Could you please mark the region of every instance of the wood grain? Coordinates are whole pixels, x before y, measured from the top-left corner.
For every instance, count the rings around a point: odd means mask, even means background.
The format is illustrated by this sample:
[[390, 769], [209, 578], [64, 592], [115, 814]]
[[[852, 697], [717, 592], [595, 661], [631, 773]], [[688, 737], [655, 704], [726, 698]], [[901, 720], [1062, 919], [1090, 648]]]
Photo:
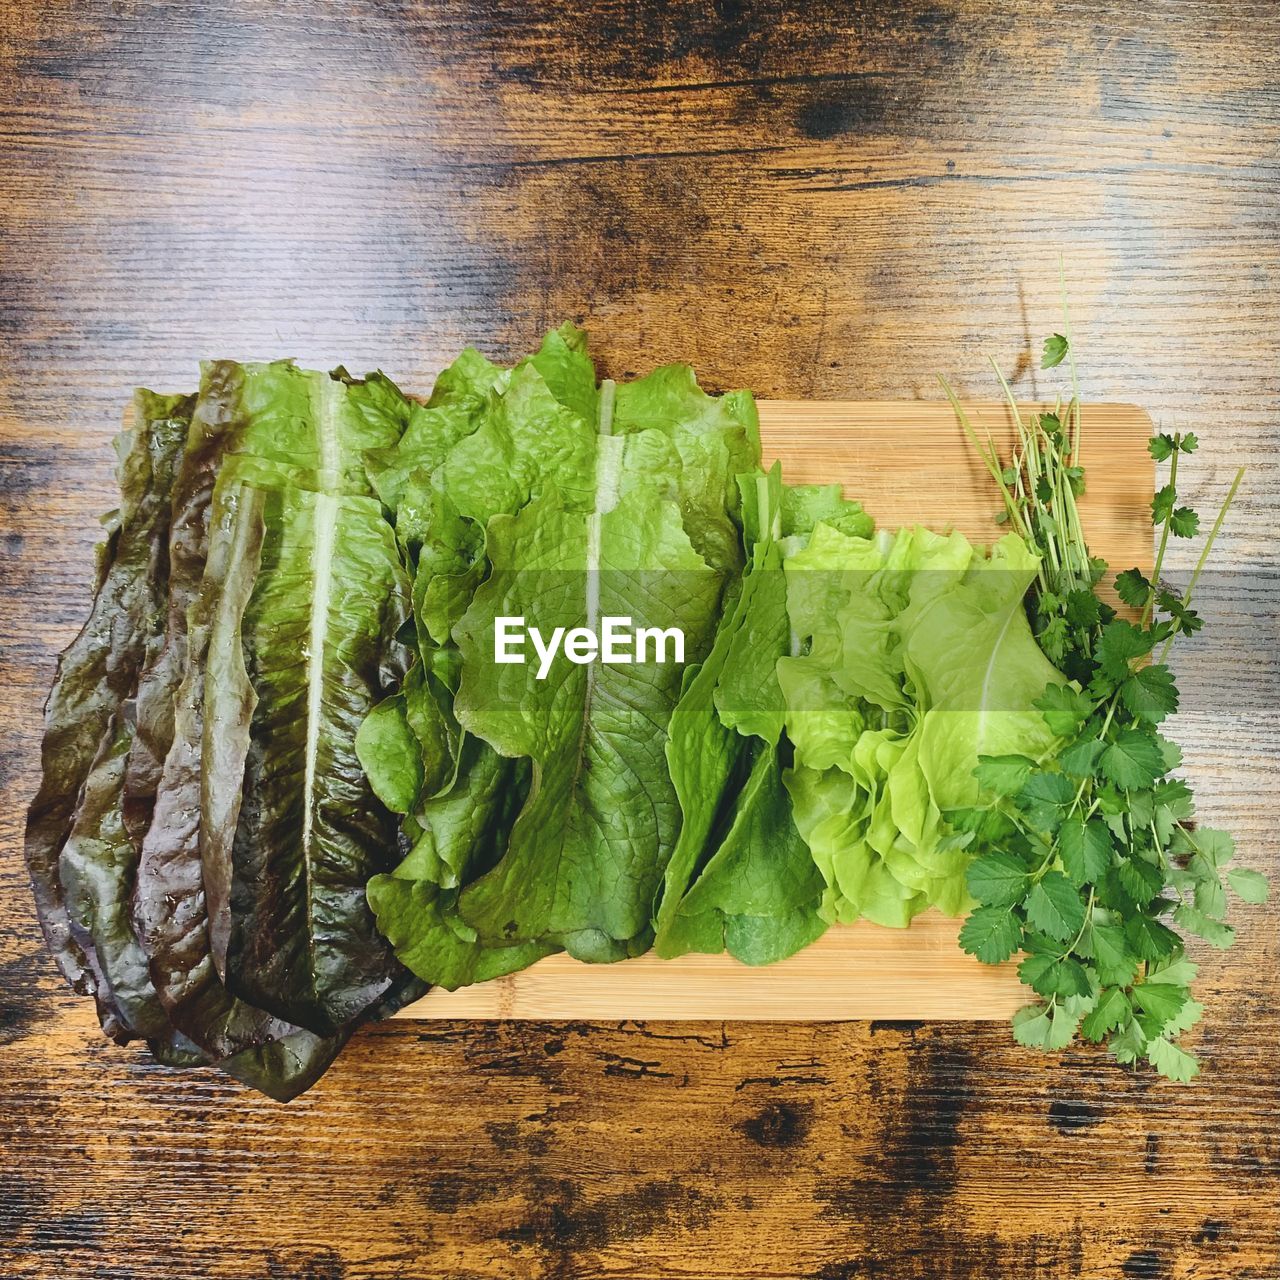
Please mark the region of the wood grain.
[[800, 953], [766, 968], [752, 968], [724, 955], [689, 955], [665, 962], [649, 954], [607, 967], [586, 966], [564, 955], [549, 956], [525, 971], [452, 992], [436, 989], [395, 1016], [416, 1019], [484, 1019], [733, 1021], [956, 1020], [1006, 1019], [1029, 1000], [1013, 964], [984, 967], [957, 950], [958, 922], [931, 910], [913, 921], [910, 930], [882, 928], [865, 922], [835, 927]]
[[[434, 990], [398, 1016], [413, 1018], [673, 1019], [678, 1020], [1005, 1019], [1028, 1000], [1013, 963], [985, 967], [958, 950], [958, 923], [930, 910], [902, 931], [861, 924], [833, 928], [799, 955], [766, 968], [750, 968], [727, 956], [690, 955], [666, 962], [649, 955], [611, 966], [585, 966], [564, 955], [550, 956], [527, 970], [455, 992]], [[947, 403], [763, 401], [759, 405], [765, 465], [781, 460], [785, 477], [796, 483], [840, 483], [885, 529], [920, 523], [936, 528], [954, 527], [977, 542], [989, 542], [1001, 532], [992, 520], [994, 487]], [[1153, 428], [1148, 415], [1131, 405], [1088, 405], [1082, 411], [1082, 463], [1093, 480], [1080, 506], [1091, 549], [1117, 567], [1149, 567], [1154, 468], [1146, 444]], [[1016, 436], [1012, 412], [999, 402], [974, 402], [965, 411], [980, 440], [990, 439], [1007, 459]], [[1053, 407], [1026, 405], [1023, 414]]]
[[[586, 322], [611, 377], [688, 358], [708, 385], [785, 399], [935, 399], [939, 371], [968, 399], [994, 393], [990, 355], [1025, 398], [1055, 395], [1063, 380], [1038, 369], [1040, 339], [1060, 328], [1058, 254], [1064, 255], [1085, 399], [1140, 403], [1162, 428], [1194, 429], [1204, 443], [1181, 472], [1193, 505], [1211, 511], [1241, 464], [1250, 469], [1201, 589], [1206, 631], [1175, 652], [1183, 700], [1174, 728], [1205, 820], [1234, 829], [1249, 864], [1280, 873], [1278, 458], [1280, 290], [1280, 11], [1263, 0], [848, 0], [671, 0], [454, 0], [214, 1], [0, 0], [0, 1276], [108, 1280], [433, 1280], [681, 1277], [685, 1280], [1275, 1280], [1280, 1273], [1280, 906], [1246, 912], [1232, 952], [1203, 952], [1203, 1079], [1176, 1089], [1081, 1050], [1042, 1058], [1012, 1046], [1005, 1026], [975, 1023], [391, 1023], [359, 1037], [316, 1091], [281, 1109], [205, 1072], [174, 1077], [101, 1043], [90, 1011], [63, 989], [41, 949], [19, 853], [22, 812], [34, 788], [39, 711], [55, 655], [80, 621], [119, 412], [132, 385], [191, 386], [200, 357], [293, 355], [309, 365], [375, 366], [418, 388], [467, 340], [511, 359], [564, 317]], [[1196, 549], [1178, 545], [1174, 571], [1186, 577]]]

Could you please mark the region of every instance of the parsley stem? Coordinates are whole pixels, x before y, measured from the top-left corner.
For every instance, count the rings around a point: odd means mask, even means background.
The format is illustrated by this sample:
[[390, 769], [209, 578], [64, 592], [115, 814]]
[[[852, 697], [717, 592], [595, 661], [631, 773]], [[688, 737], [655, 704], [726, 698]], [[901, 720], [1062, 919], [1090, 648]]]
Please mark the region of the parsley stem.
[[1091, 922], [1093, 909], [1095, 901], [1095, 887], [1091, 885], [1085, 911], [1085, 918], [1077, 934], [1063, 954], [1063, 959], [1077, 948], [1086, 929]]
[[[1001, 385], [1010, 408], [1022, 447], [1022, 469], [1026, 471], [1029, 494], [1038, 501], [1037, 483], [1042, 474], [1040, 465], [1041, 457], [1038, 441], [1024, 423], [1015, 398], [1008, 383], [994, 358], [989, 356], [989, 361]], [[1041, 535], [1037, 540], [1047, 554], [1055, 574], [1061, 574], [1061, 561], [1052, 529], [1037, 510], [1037, 525]]]
[[[1100, 741], [1104, 740], [1117, 708], [1119, 695], [1118, 690], [1111, 695], [1106, 716], [1097, 736]], [[1093, 780], [1089, 775], [1082, 779], [1072, 804], [1071, 812], [1074, 814], [1080, 803], [1086, 787]], [[1085, 815], [1086, 822], [1096, 806], [1098, 801], [1094, 799], [1089, 811]]]
[[[996, 449], [989, 436], [985, 446], [978, 436], [962, 404], [946, 379], [939, 375], [938, 380], [951, 404], [964, 431], [998, 487], [1011, 523], [1020, 536], [1030, 544], [1034, 541], [1014, 495], [1004, 478]], [[1045, 587], [1042, 570], [1037, 569], [1041, 590]]]
[[1067, 357], [1072, 380], [1073, 396], [1068, 411], [1068, 421], [1073, 424], [1069, 432], [1071, 466], [1079, 466], [1082, 434], [1081, 396], [1071, 328], [1065, 276], [1064, 255], [1059, 254], [1060, 293], [1063, 319], [1063, 335], [1067, 341]]
[[1140, 626], [1146, 627], [1152, 613], [1171, 528], [1173, 504], [1176, 500], [1176, 483], [1179, 453], [1180, 435], [1175, 435], [1174, 439], [1168, 488], [1171, 495], [1169, 502], [1169, 512], [1164, 519], [1149, 592], [1140, 619]]
[[[1184, 609], [1189, 606], [1193, 592], [1224, 522], [1227, 513], [1236, 495], [1245, 473], [1245, 468], [1241, 467], [1236, 473], [1225, 499], [1220, 508], [1214, 523], [1196, 564], [1181, 602]], [[1159, 658], [1160, 663], [1165, 661], [1173, 641], [1176, 630], [1167, 637]]]

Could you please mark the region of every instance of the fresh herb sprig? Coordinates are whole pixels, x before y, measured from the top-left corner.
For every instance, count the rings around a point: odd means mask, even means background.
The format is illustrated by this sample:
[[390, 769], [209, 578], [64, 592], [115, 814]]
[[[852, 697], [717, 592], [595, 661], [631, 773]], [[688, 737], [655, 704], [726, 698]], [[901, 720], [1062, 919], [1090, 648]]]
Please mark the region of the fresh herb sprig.
[[1042, 368], [1070, 363], [1073, 391], [1067, 404], [1024, 418], [1001, 376], [1017, 430], [1013, 457], [1003, 464], [991, 439], [981, 440], [950, 388], [943, 383], [967, 434], [1000, 488], [1005, 520], [1039, 553], [1042, 565], [1028, 597], [1028, 615], [1041, 647], [1070, 682], [1050, 685], [1036, 704], [1061, 745], [1049, 758], [983, 757], [976, 773], [988, 806], [956, 817], [979, 835], [986, 850], [968, 869], [969, 890], [978, 903], [961, 928], [960, 945], [984, 963], [1000, 963], [1024, 952], [1018, 974], [1040, 999], [1015, 1014], [1012, 1027], [1018, 1043], [1048, 1050], [1063, 1049], [1077, 1037], [1107, 1043], [1116, 1060], [1130, 1065], [1144, 1059], [1170, 1080], [1188, 1081], [1200, 1065], [1177, 1041], [1203, 1014], [1190, 989], [1197, 968], [1185, 955], [1186, 934], [1225, 949], [1235, 937], [1227, 916], [1227, 887], [1248, 904], [1266, 901], [1268, 881], [1256, 871], [1230, 866], [1236, 847], [1228, 832], [1196, 826], [1192, 791], [1176, 774], [1182, 755], [1158, 727], [1178, 709], [1178, 689], [1165, 659], [1176, 636], [1194, 634], [1203, 622], [1192, 606], [1192, 593], [1241, 480], [1237, 474], [1185, 591], [1177, 593], [1160, 578], [1171, 539], [1196, 536], [1200, 517], [1178, 499], [1178, 463], [1198, 447], [1193, 434], [1157, 434], [1148, 445], [1155, 462], [1168, 465], [1168, 478], [1151, 503], [1159, 546], [1151, 577], [1132, 567], [1115, 577], [1114, 594], [1130, 613], [1124, 617], [1098, 593], [1108, 566], [1088, 552], [1076, 502], [1084, 489], [1080, 400], [1068, 322], [1045, 344]]

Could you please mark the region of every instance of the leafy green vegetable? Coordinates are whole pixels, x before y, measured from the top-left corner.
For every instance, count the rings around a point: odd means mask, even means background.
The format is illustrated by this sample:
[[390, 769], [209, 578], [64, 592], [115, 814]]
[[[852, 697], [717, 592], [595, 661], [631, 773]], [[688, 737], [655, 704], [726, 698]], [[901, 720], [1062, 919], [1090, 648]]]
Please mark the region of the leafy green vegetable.
[[1020, 755], [1006, 755], [1000, 756], [982, 755], [973, 773], [980, 789], [998, 795], [1017, 795], [1023, 788], [1035, 767], [1035, 761]]
[[962, 948], [985, 963], [998, 964], [1008, 960], [1020, 948], [1022, 933], [1020, 922], [1007, 904], [980, 906], [970, 913], [961, 928], [959, 938]]
[[708, 648], [722, 583], [691, 546], [676, 504], [638, 488], [620, 497], [608, 491], [614, 466], [604, 465], [596, 509], [588, 514], [566, 510], [555, 489], [547, 489], [516, 517], [497, 517], [489, 523], [490, 577], [457, 629], [464, 669], [455, 709], [461, 724], [509, 757], [530, 757], [535, 763], [535, 782], [499, 866], [462, 892], [460, 913], [487, 941], [498, 943], [552, 941], [585, 958], [618, 955], [646, 933], [657, 881], [674, 842], [678, 811], [660, 739], [680, 691], [678, 664], [574, 665], [564, 663], [545, 680], [538, 680], [534, 664], [493, 666], [493, 620], [500, 615], [538, 618], [541, 626], [596, 629], [602, 617], [631, 617], [636, 628], [682, 629], [687, 657], [695, 659]]
[[[707, 396], [685, 366], [670, 366], [634, 383], [598, 386], [582, 332], [564, 325], [511, 372], [483, 369], [483, 395], [466, 370], [441, 381], [467, 391], [428, 409], [465, 408], [465, 416], [407, 432], [396, 452], [407, 462], [395, 521], [412, 575], [418, 661], [402, 695], [379, 708], [361, 730], [358, 747], [376, 790], [399, 812], [412, 850], [394, 874], [370, 881], [369, 900], [401, 959], [429, 980], [451, 986], [521, 966], [562, 945], [584, 959], [614, 960], [648, 944], [654, 893], [675, 840], [680, 814], [659, 739], [681, 691], [679, 664], [583, 667], [559, 659], [544, 681], [533, 666], [499, 666], [492, 661], [494, 619], [527, 616], [544, 632], [594, 625], [605, 616], [630, 618], [633, 628], [682, 629], [686, 660], [700, 658], [711, 642], [722, 593], [743, 562], [736, 475], [758, 463], [758, 427], [749, 395]], [[432, 692], [440, 713], [433, 731], [412, 725], [413, 681]], [[529, 773], [520, 805], [499, 804], [496, 797]], [[467, 795], [479, 803], [462, 823]]]
[[823, 884], [791, 817], [791, 803], [781, 781], [779, 751], [785, 708], [774, 670], [790, 643], [782, 565], [784, 540], [808, 533], [813, 516], [856, 519], [862, 512], [830, 491], [784, 489], [777, 466], [767, 475], [759, 471], [742, 476], [744, 529], [751, 556], [736, 601], [726, 609], [707, 660], [687, 672], [682, 693], [670, 721], [665, 755], [682, 813], [679, 837], [669, 862], [655, 919], [655, 950], [662, 956], [726, 950], [745, 963], [762, 964], [786, 957], [821, 934], [827, 928], [817, 911]]
[[511, 827], [528, 793], [528, 761], [506, 760], [478, 738], [469, 738], [463, 749], [455, 784], [446, 792], [424, 803], [413, 849], [392, 873], [373, 876], [367, 893], [380, 930], [390, 941], [403, 965], [447, 990], [519, 970], [557, 949], [550, 942], [487, 947], [457, 913], [458, 888], [494, 866], [505, 853]]
[[142, 847], [133, 902], [133, 920], [160, 1000], [173, 1026], [231, 1072], [274, 1097], [286, 1098], [307, 1087], [325, 1070], [340, 1048], [341, 1040], [325, 1041], [233, 998], [222, 984], [212, 963], [199, 845], [204, 664], [210, 616], [220, 592], [231, 592], [243, 599], [252, 588], [262, 531], [262, 495], [238, 492], [224, 523], [211, 537], [208, 569], [200, 595], [191, 612], [186, 672], [175, 701], [173, 743], [167, 755], [152, 818]]
[[[78, 797], [125, 701], [133, 696], [152, 636], [157, 632], [164, 582], [150, 571], [167, 537], [171, 475], [183, 441], [190, 401], [182, 397], [163, 397], [139, 391], [135, 405], [135, 425], [117, 441], [121, 503], [116, 530], [111, 535], [89, 620], [61, 656], [46, 708], [41, 785], [31, 805], [26, 828], [25, 851], [41, 924], [50, 950], [72, 987], [96, 995], [105, 1032], [115, 1038], [127, 1038], [133, 1030], [129, 1013], [118, 1008], [111, 995], [111, 982], [99, 963], [88, 884], [83, 884], [76, 919], [67, 912], [60, 873], [60, 855], [71, 831]], [[83, 846], [67, 865], [88, 875], [90, 852]], [[89, 824], [97, 826], [110, 799], [99, 796]]]
[[185, 448], [172, 485], [168, 539], [168, 604], [163, 635], [149, 654], [138, 683], [135, 705], [136, 729], [126, 760], [122, 813], [124, 824], [135, 844], [140, 846], [150, 823], [164, 763], [174, 734], [174, 699], [186, 665], [187, 614], [199, 594], [208, 551], [209, 509], [219, 467], [232, 434], [233, 416], [228, 399], [240, 368], [225, 361], [205, 366]]
[[975, 859], [967, 870], [966, 879], [970, 893], [978, 902], [991, 906], [1007, 906], [1024, 899], [1030, 886], [1029, 867], [1023, 858], [1004, 850], [992, 850]]
[[777, 671], [786, 702], [786, 728], [795, 746], [795, 767], [786, 775], [799, 826], [828, 885], [822, 909], [827, 919], [849, 920], [864, 916], [882, 924], [901, 926], [931, 904], [955, 915], [973, 904], [964, 879], [980, 835], [952, 820], [979, 803], [986, 788], [999, 793], [1021, 792], [1037, 761], [1055, 744], [1034, 704], [1049, 682], [1062, 679], [1036, 647], [1022, 611], [1022, 599], [1037, 563], [1017, 536], [1007, 536], [985, 557], [956, 533], [946, 538], [919, 528], [873, 539], [853, 537], [819, 523], [807, 547], [787, 559], [788, 608], [793, 631], [808, 643], [808, 653], [781, 658]]
[[[1035, 636], [1075, 683], [1050, 685], [1036, 701], [1048, 730], [1064, 742], [1031, 769], [1016, 760], [983, 760], [974, 773], [997, 812], [1014, 824], [1019, 855], [980, 858], [970, 869], [969, 885], [982, 904], [960, 930], [961, 946], [989, 964], [1027, 951], [1018, 973], [1043, 1000], [1014, 1016], [1014, 1036], [1021, 1043], [1047, 1049], [1064, 1048], [1076, 1034], [1108, 1045], [1120, 1063], [1146, 1061], [1171, 1080], [1187, 1081], [1199, 1071], [1195, 1058], [1174, 1043], [1201, 1015], [1187, 988], [1195, 969], [1183, 959], [1183, 938], [1165, 920], [1222, 948], [1233, 941], [1220, 870], [1235, 853], [1229, 835], [1195, 827], [1190, 787], [1169, 775], [1181, 761], [1176, 748], [1156, 730], [1178, 707], [1178, 689], [1164, 660], [1174, 636], [1198, 631], [1201, 621], [1189, 607], [1197, 572], [1181, 598], [1159, 584], [1169, 536], [1194, 536], [1199, 517], [1177, 503], [1177, 460], [1196, 449], [1195, 437], [1161, 434], [1149, 441], [1152, 458], [1170, 464], [1169, 479], [1152, 502], [1152, 517], [1161, 534], [1153, 573], [1128, 568], [1115, 579], [1115, 594], [1137, 617], [1121, 618], [1096, 592], [1107, 566], [1089, 555], [1075, 503], [1084, 483], [1079, 461], [1081, 418], [1079, 400], [1024, 421], [1010, 398], [1019, 441], [1012, 463], [1002, 466], [992, 447], [979, 442], [954, 396], [960, 420], [1003, 493], [1005, 517], [1042, 556], [1027, 601]], [[1227, 880], [1244, 901], [1266, 900], [1267, 881], [1254, 870], [1232, 868]], [[1045, 343], [1045, 368], [1071, 354], [1068, 339], [1057, 334]], [[1199, 559], [1202, 567], [1239, 482], [1238, 475]]]
[[[125, 815], [135, 840], [144, 840], [158, 786], [157, 762], [167, 757], [173, 734], [173, 708], [184, 668], [190, 681], [194, 675], [187, 643], [187, 612], [199, 601], [214, 678], [208, 684], [206, 750], [194, 753], [200, 761], [202, 829], [198, 832], [213, 962], [220, 974], [232, 931], [231, 885], [236, 834], [242, 816], [256, 816], [254, 805], [241, 814], [241, 791], [246, 757], [260, 773], [272, 774], [272, 752], [249, 752], [248, 716], [276, 713], [273, 691], [263, 698], [245, 670], [240, 625], [244, 603], [231, 617], [219, 608], [227, 602], [204, 570], [209, 526], [226, 526], [239, 493], [249, 483], [259, 486], [265, 511], [286, 505], [279, 495], [303, 485], [309, 496], [299, 503], [324, 506], [354, 495], [369, 493], [363, 453], [397, 440], [408, 413], [407, 401], [379, 374], [363, 382], [300, 370], [287, 362], [253, 366], [221, 361], [205, 366], [190, 439], [174, 489], [169, 626], [163, 647], [149, 666], [138, 693], [138, 734], [128, 760]], [[358, 991], [351, 1005], [367, 1006], [399, 973], [377, 935], [363, 899], [363, 878], [325, 926], [338, 939], [361, 932], [387, 972], [385, 983], [374, 992]], [[315, 565], [325, 565], [328, 546], [294, 546], [295, 568], [306, 565], [295, 586], [316, 580]], [[378, 678], [387, 657], [381, 625], [376, 638], [372, 677], [357, 652], [343, 655], [354, 664], [353, 680]], [[351, 497], [373, 514], [385, 562], [393, 570], [399, 565], [379, 508], [371, 498]], [[348, 745], [348, 787], [355, 794], [367, 793], [362, 773]], [[290, 569], [280, 564], [271, 541], [263, 591]], [[273, 850], [269, 861], [276, 875], [285, 875]], [[308, 892], [308, 885], [291, 881], [291, 892]], [[398, 622], [407, 613], [407, 588]], [[319, 537], [315, 521], [305, 531]]]
[[1041, 369], [1053, 368], [1060, 364], [1067, 354], [1069, 345], [1067, 338], [1060, 334], [1055, 334], [1044, 341]]
[[[1267, 880], [1234, 862], [1231, 836], [1199, 826], [1176, 746], [1159, 732], [1180, 701], [1166, 657], [1174, 637], [1203, 627], [1191, 596], [1226, 507], [1183, 594], [1160, 578], [1169, 538], [1196, 536], [1200, 517], [1178, 501], [1178, 464], [1197, 447], [1194, 435], [1158, 434], [1149, 450], [1170, 472], [1151, 505], [1160, 543], [1152, 573], [1129, 569], [1114, 580], [1124, 617], [1099, 593], [1107, 567], [1088, 553], [1075, 501], [1083, 491], [1079, 398], [1016, 422], [1019, 446], [1007, 464], [961, 420], [1000, 488], [1009, 533], [988, 550], [920, 528], [882, 534], [834, 485], [792, 487], [761, 469], [757, 414], [750, 394], [706, 395], [687, 366], [671, 365], [631, 383], [598, 382], [582, 331], [564, 324], [509, 370], [468, 349], [441, 375], [427, 404], [411, 404], [386, 377], [301, 371], [290, 362], [205, 365], [198, 398], [140, 395], [120, 456], [121, 503], [100, 558], [91, 619], [63, 657], [48, 708], [42, 785], [28, 820], [27, 855], [44, 930], [72, 984], [95, 995], [108, 1035], [146, 1037], [159, 1061], [186, 1066], [208, 1062], [280, 1099], [316, 1080], [357, 1025], [389, 1013], [434, 982], [451, 988], [513, 972], [560, 948], [589, 961], [724, 950], [749, 965], [785, 958], [839, 919], [903, 926], [927, 906], [966, 916], [959, 942], [986, 964], [1012, 961], [1037, 998], [1012, 1020], [1018, 1043], [1057, 1051], [1078, 1035], [1181, 1081], [1199, 1068], [1177, 1041], [1202, 1017], [1182, 936], [1229, 946], [1228, 897], [1264, 902]], [[584, 658], [574, 636], [612, 620], [677, 656], [622, 662]], [[521, 616], [559, 646], [526, 665], [495, 661], [497, 627]], [[1067, 324], [1044, 347], [1044, 368], [1075, 362]]]
[[375, 799], [360, 767], [354, 745], [360, 722], [397, 677], [395, 636], [409, 612], [409, 591], [388, 526], [375, 500], [287, 488], [266, 495], [263, 565], [243, 619], [243, 646], [249, 657], [248, 679], [258, 696], [246, 740], [238, 824], [235, 829], [226, 968], [228, 986], [243, 998], [322, 1035], [338, 1030], [387, 990], [398, 972], [378, 934], [363, 893], [369, 876], [387, 867], [395, 842], [395, 822]]
[[[177, 1066], [212, 1060], [229, 1073], [277, 1097], [291, 1097], [324, 1070], [356, 1022], [392, 1009], [424, 988], [392, 962], [363, 900], [363, 873], [351, 897], [387, 978], [375, 991], [358, 991], [335, 1036], [319, 1037], [229, 995], [217, 972], [219, 925], [230, 923], [229, 876], [254, 704], [266, 705], [245, 670], [241, 621], [256, 580], [279, 572], [278, 558], [259, 576], [257, 548], [264, 510], [297, 484], [314, 491], [303, 502], [368, 489], [363, 453], [397, 440], [408, 412], [406, 400], [380, 374], [362, 382], [300, 371], [286, 362], [254, 367], [221, 362], [206, 367], [199, 398], [138, 395], [134, 423], [121, 448], [121, 508], [100, 566], [94, 615], [68, 654], [53, 699], [52, 760], [33, 814], [32, 849], [55, 910], [50, 923], [67, 927], [65, 954], [73, 979], [98, 997], [108, 1035], [146, 1037], [158, 1059]], [[409, 612], [407, 587], [398, 619], [379, 626], [370, 661], [376, 679], [396, 679], [393, 633]], [[399, 560], [377, 501], [360, 496], [376, 520], [386, 562], [398, 573]], [[350, 785], [363, 791], [364, 779], [348, 742]], [[340, 934], [353, 916], [335, 910], [324, 927]], [[314, 569], [314, 545], [297, 556]]]

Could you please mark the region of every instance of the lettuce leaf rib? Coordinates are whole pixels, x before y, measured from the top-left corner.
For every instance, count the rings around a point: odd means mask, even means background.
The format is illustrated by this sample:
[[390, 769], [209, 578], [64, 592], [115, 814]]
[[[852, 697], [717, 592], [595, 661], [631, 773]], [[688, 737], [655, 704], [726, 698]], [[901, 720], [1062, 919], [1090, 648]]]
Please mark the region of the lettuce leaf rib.
[[244, 638], [250, 679], [256, 693], [234, 850], [226, 981], [242, 997], [324, 1033], [340, 1027], [386, 991], [400, 970], [375, 927], [364, 893], [369, 876], [390, 867], [396, 851], [396, 821], [370, 790], [354, 750], [358, 726], [387, 688], [383, 661], [409, 611], [409, 590], [388, 525], [375, 499], [285, 489], [269, 495], [262, 572], [244, 617]]

